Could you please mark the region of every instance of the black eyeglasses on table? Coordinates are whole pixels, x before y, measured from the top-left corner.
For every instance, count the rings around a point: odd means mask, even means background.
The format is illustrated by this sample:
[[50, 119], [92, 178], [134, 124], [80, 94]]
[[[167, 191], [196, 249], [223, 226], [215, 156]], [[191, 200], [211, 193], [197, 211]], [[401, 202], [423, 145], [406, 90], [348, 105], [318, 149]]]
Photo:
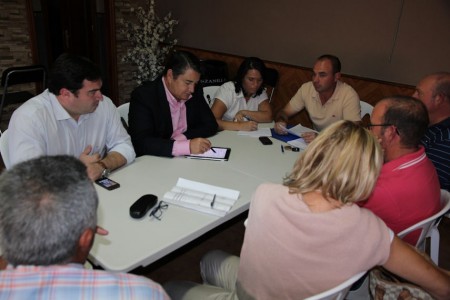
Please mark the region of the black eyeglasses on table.
[[161, 216], [162, 216], [164, 210], [168, 208], [168, 204], [166, 202], [162, 201], [160, 201], [156, 207], [152, 209], [149, 216], [152, 217], [156, 218], [157, 220], [161, 220]]

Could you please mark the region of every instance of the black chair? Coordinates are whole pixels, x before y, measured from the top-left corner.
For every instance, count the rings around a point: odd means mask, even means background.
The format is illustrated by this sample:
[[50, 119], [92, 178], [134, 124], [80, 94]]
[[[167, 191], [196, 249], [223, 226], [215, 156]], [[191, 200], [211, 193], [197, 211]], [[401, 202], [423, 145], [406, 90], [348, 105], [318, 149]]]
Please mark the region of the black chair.
[[200, 81], [202, 87], [213, 86], [219, 86], [228, 81], [228, 66], [226, 62], [218, 60], [201, 60], [202, 75]]
[[[0, 121], [5, 107], [12, 104], [17, 104], [22, 103], [26, 101], [36, 95], [41, 89], [45, 89], [46, 85], [46, 79], [47, 73], [45, 67], [41, 65], [30, 65], [32, 66], [12, 67], [7, 69], [3, 71], [1, 81], [1, 85], [3, 89], [3, 94], [1, 95], [0, 110]], [[36, 92], [35, 95], [28, 91], [24, 91], [8, 92], [9, 88], [14, 85], [24, 84], [28, 84], [30, 83], [41, 84], [35, 88]]]
[[265, 83], [269, 88], [268, 90], [269, 102], [271, 102], [274, 91], [277, 84], [279, 75], [277, 70], [272, 68], [266, 68], [265, 75]]

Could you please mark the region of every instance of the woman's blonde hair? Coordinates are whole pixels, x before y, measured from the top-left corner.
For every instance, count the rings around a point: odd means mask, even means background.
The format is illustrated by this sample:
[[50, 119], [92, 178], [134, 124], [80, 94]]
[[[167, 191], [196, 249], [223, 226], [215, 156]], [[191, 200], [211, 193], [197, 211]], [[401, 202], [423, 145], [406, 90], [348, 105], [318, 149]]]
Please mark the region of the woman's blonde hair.
[[330, 126], [323, 131], [318, 136], [299, 157], [292, 171], [284, 180], [284, 185], [289, 187], [291, 193], [305, 193], [317, 190], [321, 191], [323, 196], [341, 201], [343, 203], [354, 202], [367, 199], [373, 190], [383, 162], [383, 156], [381, 148], [374, 136], [366, 129], [350, 121], [339, 121]]

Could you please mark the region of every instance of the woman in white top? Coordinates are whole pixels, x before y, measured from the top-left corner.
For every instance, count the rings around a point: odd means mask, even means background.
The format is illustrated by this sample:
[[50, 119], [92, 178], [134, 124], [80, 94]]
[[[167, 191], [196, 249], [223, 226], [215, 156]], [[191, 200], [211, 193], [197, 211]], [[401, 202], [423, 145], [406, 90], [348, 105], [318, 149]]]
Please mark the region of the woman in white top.
[[230, 81], [223, 84], [217, 92], [214, 98], [214, 102], [211, 108], [219, 126], [219, 130], [237, 130], [250, 131], [257, 130], [259, 122], [272, 122], [272, 110], [264, 87], [265, 65], [261, 59], [254, 57], [249, 57], [242, 62], [239, 68], [235, 81]]

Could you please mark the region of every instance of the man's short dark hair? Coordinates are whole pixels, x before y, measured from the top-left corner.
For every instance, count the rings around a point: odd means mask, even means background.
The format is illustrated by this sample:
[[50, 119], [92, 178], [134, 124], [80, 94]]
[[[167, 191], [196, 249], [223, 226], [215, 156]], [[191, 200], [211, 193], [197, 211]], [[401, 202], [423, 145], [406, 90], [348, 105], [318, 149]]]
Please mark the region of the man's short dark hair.
[[384, 116], [384, 123], [394, 125], [398, 131], [401, 139], [401, 143], [406, 147], [413, 148], [418, 147], [420, 141], [427, 129], [429, 122], [427, 110], [424, 104], [418, 99], [408, 96], [391, 96], [382, 100], [387, 102], [387, 107]]
[[192, 69], [201, 75], [202, 73], [200, 61], [195, 55], [189, 52], [185, 51], [174, 51], [168, 60], [162, 75], [166, 75], [168, 70], [171, 69], [173, 76], [175, 79], [189, 69]]
[[339, 72], [341, 72], [341, 63], [338, 57], [330, 54], [325, 54], [320, 56], [319, 56], [316, 61], [328, 60], [331, 62], [332, 66], [333, 74], [335, 74]]
[[78, 90], [82, 88], [84, 80], [93, 81], [101, 80], [101, 71], [95, 64], [88, 59], [84, 57], [72, 54], [64, 53], [57, 58], [53, 64], [49, 74], [48, 90], [55, 95], [59, 95], [62, 88], [65, 88], [77, 95]]

